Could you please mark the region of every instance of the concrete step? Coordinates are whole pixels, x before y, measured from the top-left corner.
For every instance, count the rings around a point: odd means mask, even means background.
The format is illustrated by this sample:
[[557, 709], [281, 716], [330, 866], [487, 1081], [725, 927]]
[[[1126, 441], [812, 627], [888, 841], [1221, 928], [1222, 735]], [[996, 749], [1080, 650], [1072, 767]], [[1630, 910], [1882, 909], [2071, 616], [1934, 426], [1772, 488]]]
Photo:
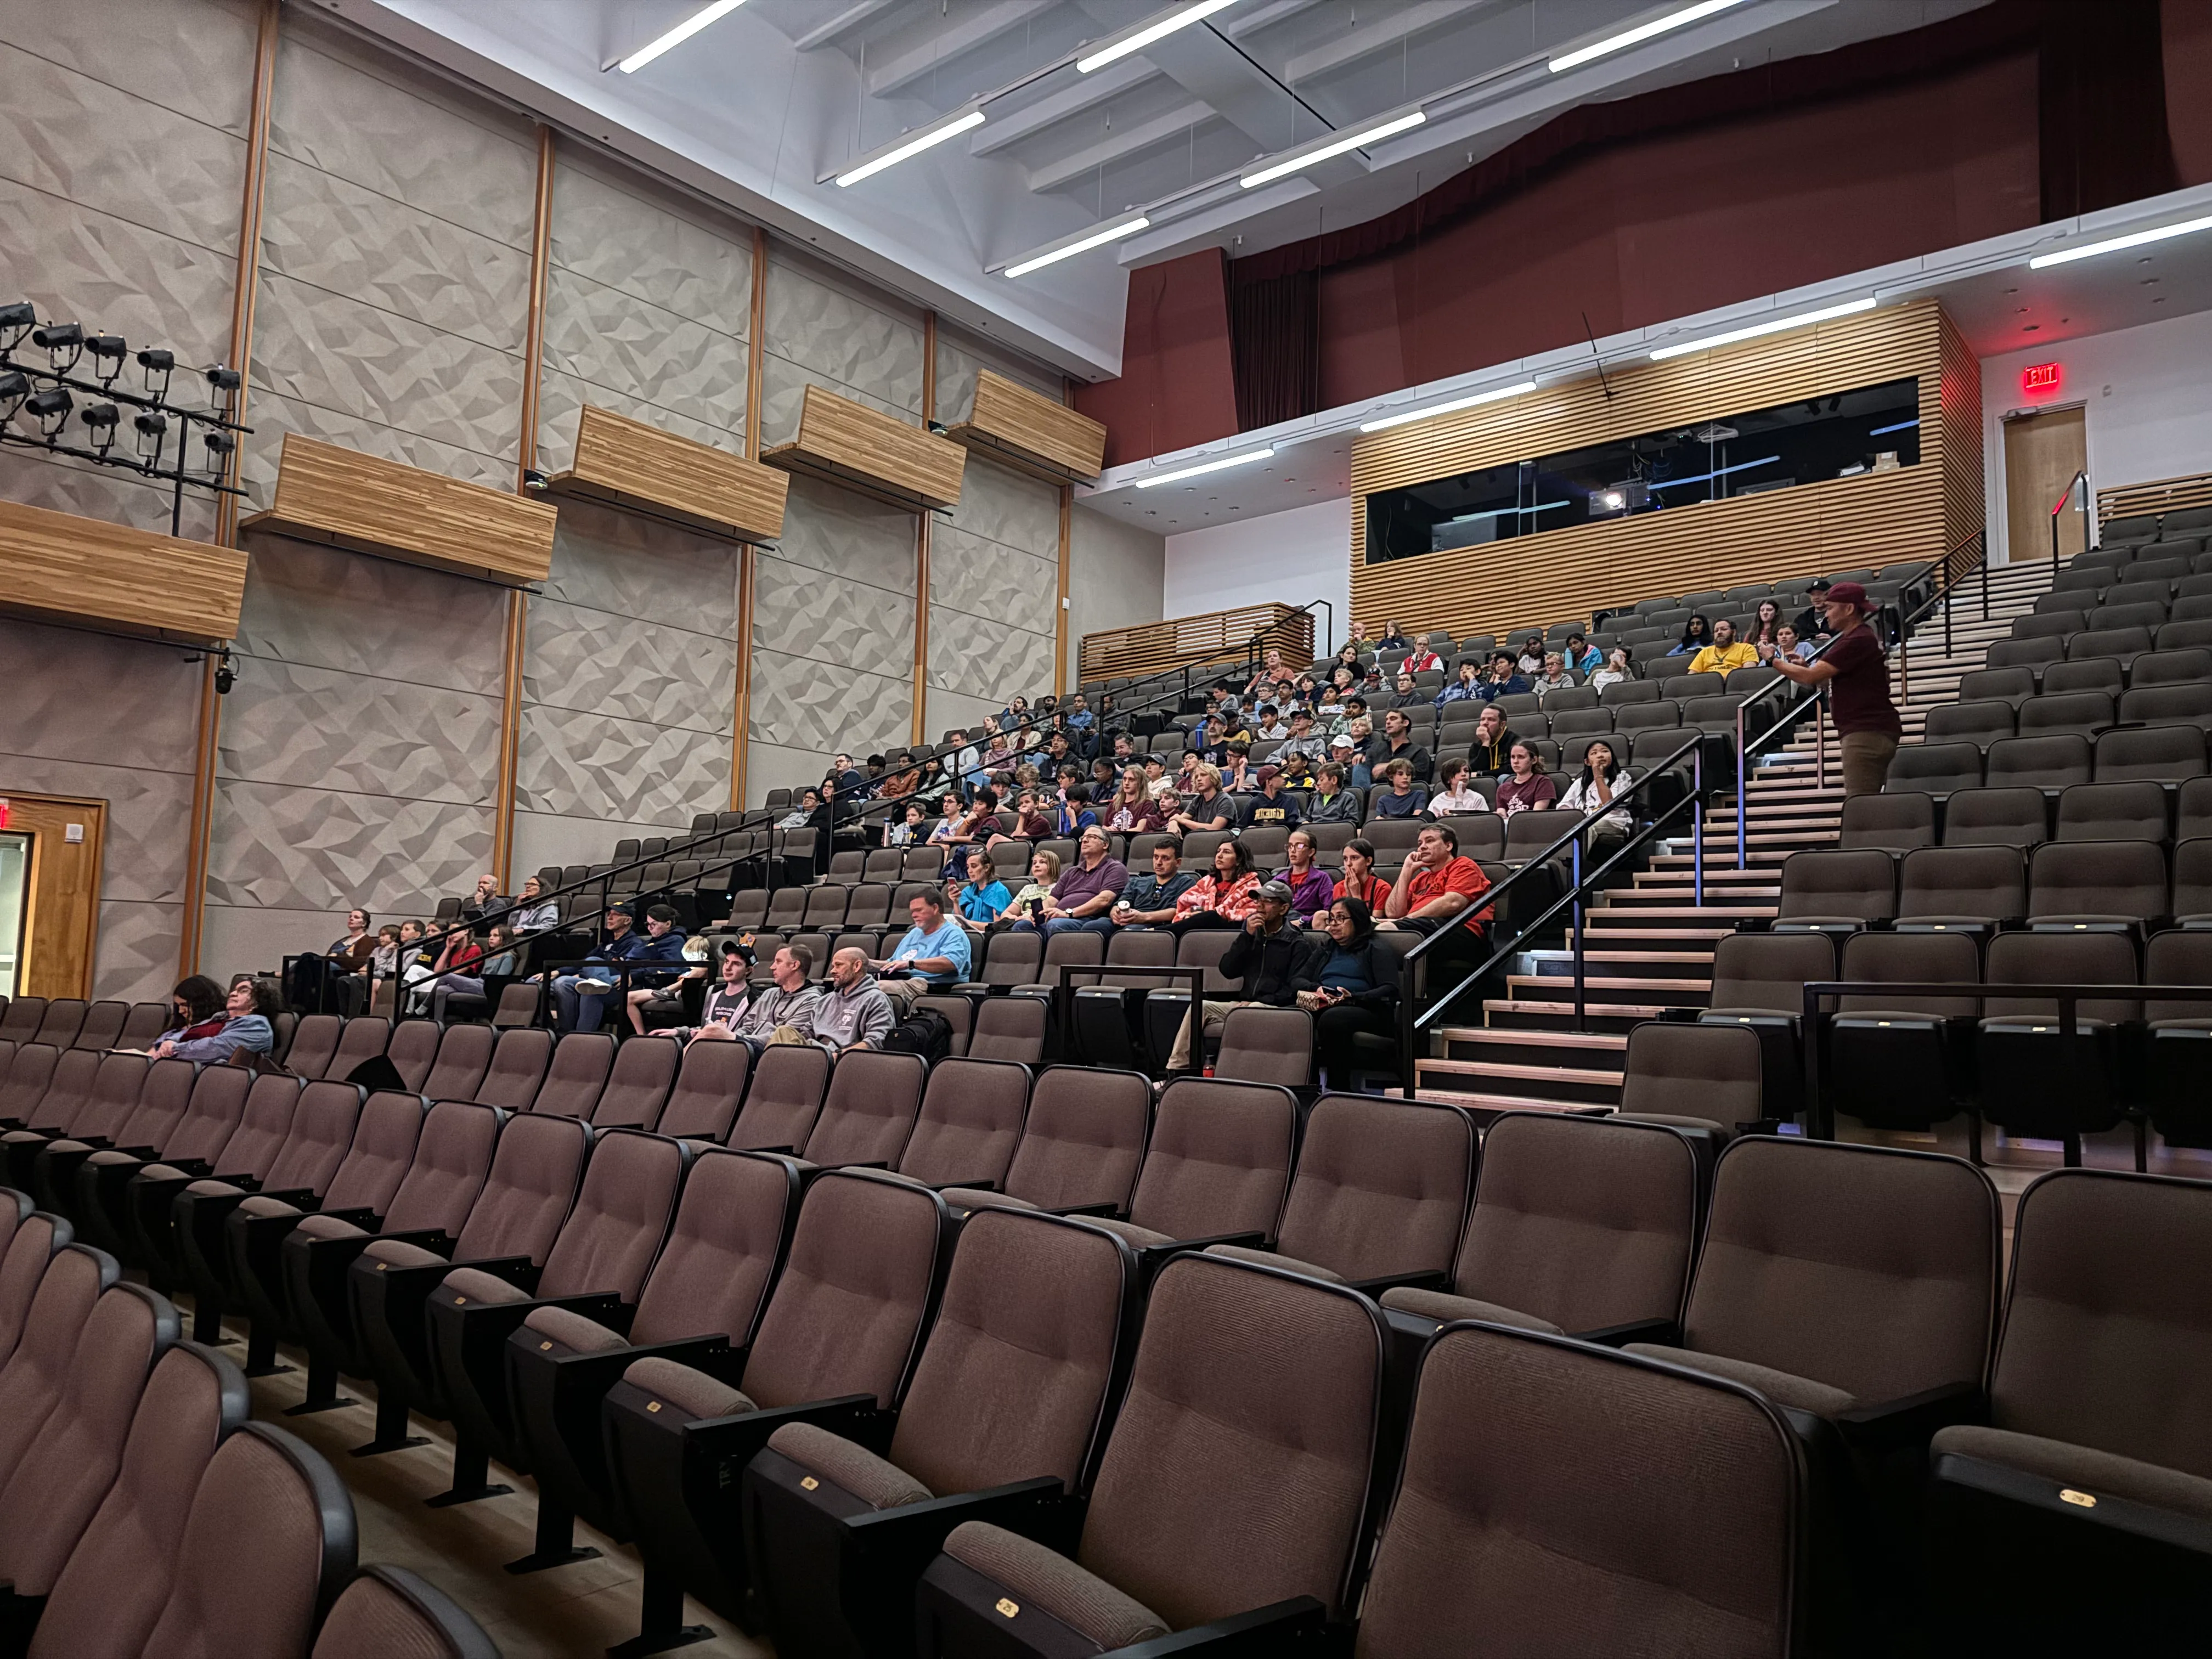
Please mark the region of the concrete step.
[[1416, 1061], [1417, 1087], [1463, 1090], [1484, 1098], [1535, 1099], [1547, 1105], [1618, 1106], [1623, 1089], [1620, 1073], [1557, 1067], [1511, 1065], [1492, 1061], [1425, 1058]]
[[[1710, 978], [1607, 977], [1587, 976], [1583, 988], [1584, 1005], [1678, 1006], [1705, 1006], [1710, 996]], [[1517, 1001], [1550, 1001], [1571, 1010], [1574, 999], [1571, 982], [1554, 976], [1511, 975], [1507, 980], [1508, 1000]]]
[[1569, 1054], [1583, 1068], [1607, 1071], [1617, 1076], [1624, 1064], [1627, 1038], [1620, 1033], [1557, 1031], [1471, 1026], [1445, 1026], [1437, 1030], [1445, 1048], [1444, 1058], [1464, 1060], [1486, 1059], [1533, 1066], [1558, 1062]]
[[[1486, 1000], [1482, 1006], [1487, 1027], [1498, 1030], [1539, 1030], [1571, 1034], [1574, 1022], [1571, 1000], [1562, 1003], [1547, 999], [1517, 998]], [[1584, 1024], [1589, 1034], [1626, 1034], [1635, 1024], [1659, 1017], [1665, 1008], [1681, 1005], [1599, 1003], [1587, 1004]]]

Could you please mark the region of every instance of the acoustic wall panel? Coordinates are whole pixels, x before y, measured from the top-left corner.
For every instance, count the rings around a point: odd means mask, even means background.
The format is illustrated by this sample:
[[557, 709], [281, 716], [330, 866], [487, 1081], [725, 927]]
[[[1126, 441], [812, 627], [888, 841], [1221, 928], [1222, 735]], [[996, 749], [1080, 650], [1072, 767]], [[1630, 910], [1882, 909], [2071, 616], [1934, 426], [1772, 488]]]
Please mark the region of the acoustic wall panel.
[[570, 499], [562, 502], [551, 573], [544, 594], [529, 601], [518, 749], [514, 867], [519, 875], [546, 864], [605, 861], [619, 837], [684, 831], [695, 812], [723, 809], [729, 800], [734, 696], [738, 551], [732, 544], [606, 506]]
[[763, 447], [785, 443], [795, 436], [805, 386], [809, 383], [917, 423], [923, 417], [923, 328], [920, 318], [888, 296], [876, 294], [779, 247], [771, 251], [766, 276], [761, 421]]
[[970, 727], [1018, 694], [1032, 698], [1052, 690], [1057, 615], [1059, 495], [1058, 489], [971, 453], [957, 509], [932, 529], [929, 633], [924, 736], [934, 742], [945, 729]]

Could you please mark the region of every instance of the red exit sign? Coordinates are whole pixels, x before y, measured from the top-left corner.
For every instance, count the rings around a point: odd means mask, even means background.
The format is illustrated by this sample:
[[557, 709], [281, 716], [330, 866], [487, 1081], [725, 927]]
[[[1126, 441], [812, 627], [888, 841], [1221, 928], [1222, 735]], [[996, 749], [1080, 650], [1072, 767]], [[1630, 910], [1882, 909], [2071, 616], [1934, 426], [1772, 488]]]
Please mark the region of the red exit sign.
[[2021, 373], [2021, 387], [2024, 393], [2037, 394], [2056, 392], [2061, 386], [2062, 366], [2056, 362], [2027, 366]]

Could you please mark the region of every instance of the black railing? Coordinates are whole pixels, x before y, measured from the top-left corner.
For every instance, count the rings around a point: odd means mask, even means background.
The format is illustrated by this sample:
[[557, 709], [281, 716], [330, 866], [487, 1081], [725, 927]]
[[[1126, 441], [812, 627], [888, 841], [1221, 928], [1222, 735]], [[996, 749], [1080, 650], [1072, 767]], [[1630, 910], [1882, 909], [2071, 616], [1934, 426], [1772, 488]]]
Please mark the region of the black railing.
[[[1553, 860], [1567, 849], [1571, 866], [1567, 891], [1532, 920], [1517, 927], [1482, 963], [1422, 1007], [1418, 968], [1444, 939], [1459, 935], [1465, 926], [1463, 912], [1442, 920], [1441, 926], [1415, 943], [1402, 957], [1400, 1008], [1402, 1091], [1410, 1097], [1418, 1090], [1418, 1046], [1422, 1035], [1455, 1005], [1563, 912], [1574, 911], [1573, 981], [1576, 1030], [1583, 1025], [1586, 999], [1583, 923], [1586, 896], [1603, 878], [1687, 809], [1692, 812], [1694, 902], [1703, 903], [1704, 736], [1700, 734], [1674, 749], [1617, 793], [1601, 809], [1575, 818], [1559, 836], [1479, 896], [1475, 907], [1492, 909], [1492, 930], [1503, 934], [1507, 923], [1499, 901], [1522, 884], [1553, 872]], [[1679, 784], [1678, 763], [1688, 760], [1692, 781], [1683, 797], [1655, 814], [1593, 869], [1584, 873], [1588, 836], [1602, 821], [1665, 778]]]

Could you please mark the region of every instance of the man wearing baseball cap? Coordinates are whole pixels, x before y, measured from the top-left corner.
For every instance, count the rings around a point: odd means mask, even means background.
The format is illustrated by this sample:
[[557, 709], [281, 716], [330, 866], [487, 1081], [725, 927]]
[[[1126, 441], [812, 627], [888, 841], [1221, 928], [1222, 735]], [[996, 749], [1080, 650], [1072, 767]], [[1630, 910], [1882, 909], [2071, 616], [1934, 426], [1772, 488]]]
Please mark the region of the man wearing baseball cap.
[[1824, 606], [1832, 585], [1825, 579], [1818, 579], [1809, 584], [1807, 592], [1810, 602], [1807, 609], [1800, 613], [1794, 623], [1799, 639], [1816, 645], [1826, 641], [1831, 631], [1824, 618]]
[[1890, 696], [1885, 649], [1868, 620], [1875, 607], [1860, 584], [1844, 581], [1830, 586], [1820, 602], [1826, 629], [1833, 637], [1814, 661], [1800, 665], [1777, 654], [1771, 665], [1795, 684], [1814, 687], [1830, 686], [1831, 714], [1839, 736], [1844, 797], [1879, 793], [1901, 736], [1901, 719]]
[[[1236, 939], [1224, 953], [1218, 966], [1223, 976], [1242, 981], [1233, 999], [1205, 999], [1198, 1013], [1207, 1037], [1217, 1037], [1231, 1010], [1243, 1003], [1295, 1007], [1297, 991], [1315, 989], [1326, 954], [1289, 921], [1293, 893], [1285, 883], [1270, 879], [1255, 890], [1255, 907]], [[1192, 1021], [1186, 1017], [1168, 1064], [1171, 1073], [1188, 1069], [1191, 1062]]]

